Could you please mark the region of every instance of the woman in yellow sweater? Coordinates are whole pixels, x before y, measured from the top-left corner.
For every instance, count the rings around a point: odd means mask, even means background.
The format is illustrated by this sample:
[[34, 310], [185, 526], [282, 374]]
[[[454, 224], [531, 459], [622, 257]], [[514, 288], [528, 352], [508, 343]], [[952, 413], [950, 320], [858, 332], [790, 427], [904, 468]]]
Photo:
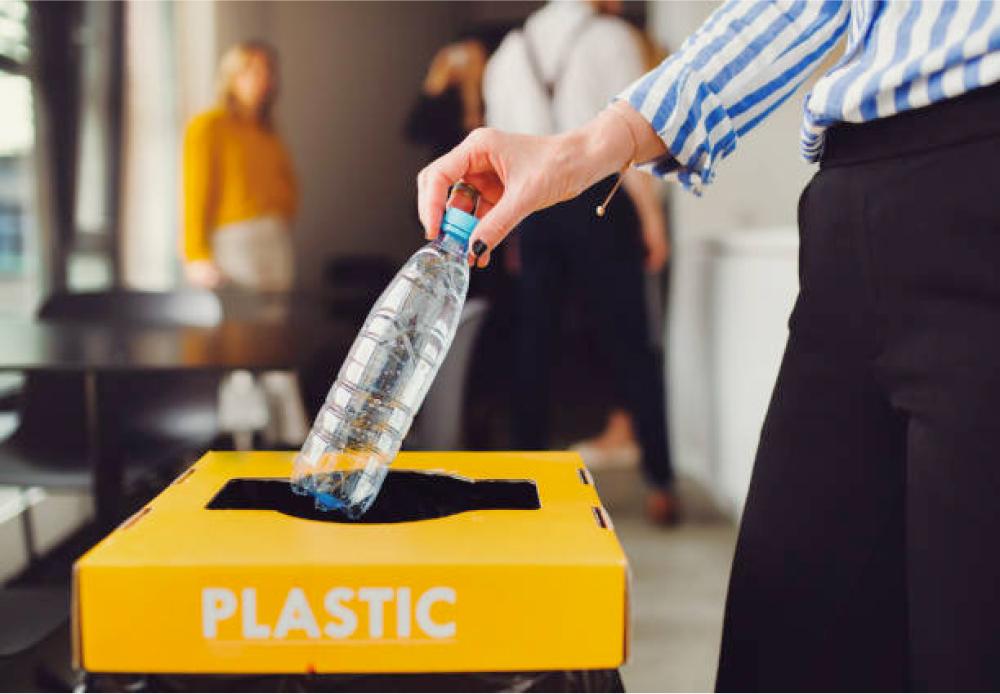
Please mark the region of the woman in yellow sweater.
[[[253, 292], [288, 292], [294, 281], [293, 254], [289, 226], [296, 210], [297, 194], [292, 162], [274, 127], [273, 114], [278, 88], [277, 59], [274, 50], [262, 42], [243, 42], [230, 49], [220, 63], [217, 107], [193, 118], [185, 133], [183, 153], [183, 219], [182, 250], [188, 282], [207, 290], [222, 286]], [[308, 425], [295, 374], [288, 372], [267, 372], [260, 377], [260, 387], [269, 413], [264, 435], [267, 445], [301, 446]], [[246, 426], [245, 404], [231, 397], [220, 397], [220, 423], [223, 430]], [[220, 393], [234, 392], [252, 376], [246, 372], [231, 375], [222, 385]], [[234, 440], [242, 447], [246, 432], [234, 431]]]
[[293, 281], [293, 257], [289, 227], [296, 210], [297, 194], [292, 162], [274, 127], [273, 116], [278, 84], [276, 53], [268, 45], [258, 42], [243, 42], [230, 49], [222, 59], [219, 72], [219, 99], [215, 108], [195, 117], [189, 124], [184, 139], [183, 162], [183, 255], [187, 279], [196, 286], [211, 290], [223, 284], [253, 291], [289, 291]]

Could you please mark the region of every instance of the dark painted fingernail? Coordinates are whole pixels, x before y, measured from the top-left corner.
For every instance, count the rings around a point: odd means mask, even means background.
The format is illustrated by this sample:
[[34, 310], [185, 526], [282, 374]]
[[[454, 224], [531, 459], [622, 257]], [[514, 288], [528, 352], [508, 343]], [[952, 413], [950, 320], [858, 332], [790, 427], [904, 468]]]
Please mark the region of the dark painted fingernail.
[[483, 254], [488, 250], [486, 243], [481, 240], [482, 239], [477, 239], [472, 246], [472, 251], [478, 262], [479, 257]]

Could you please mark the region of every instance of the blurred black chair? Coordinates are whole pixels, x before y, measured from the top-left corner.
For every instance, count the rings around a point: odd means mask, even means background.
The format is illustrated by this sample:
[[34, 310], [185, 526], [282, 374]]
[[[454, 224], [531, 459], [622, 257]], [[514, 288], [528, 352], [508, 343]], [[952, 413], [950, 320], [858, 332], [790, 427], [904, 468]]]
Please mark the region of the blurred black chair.
[[476, 343], [489, 311], [489, 304], [484, 298], [473, 298], [466, 301], [456, 333], [448, 353], [421, 407], [407, 440], [407, 448], [423, 450], [456, 450], [463, 447], [464, 417], [464, 406], [469, 377], [469, 368]]
[[[204, 372], [103, 374], [98, 384], [101, 413], [98, 432], [105, 448], [114, 447], [124, 460], [126, 489], [132, 488], [139, 479], [169, 479], [186, 455], [208, 447], [217, 434], [216, 409], [219, 374]], [[27, 373], [22, 387], [17, 428], [0, 446], [0, 484], [27, 489], [33, 487], [61, 490], [89, 489], [93, 478], [88, 443], [85, 380], [81, 373], [47, 371]], [[56, 294], [48, 299], [37, 313], [41, 321], [127, 327], [213, 326], [221, 319], [221, 309], [215, 295], [200, 292], [164, 293], [119, 291], [104, 293]], [[29, 504], [20, 516], [30, 564], [37, 559]]]
[[19, 374], [5, 374], [0, 383], [0, 413], [14, 412], [21, 394], [23, 383], [23, 377]]
[[353, 320], [359, 327], [375, 301], [391, 280], [399, 268], [399, 264], [386, 256], [376, 255], [347, 255], [328, 260], [324, 268], [323, 277], [326, 294], [326, 306], [333, 317]]
[[[186, 372], [149, 372], [141, 374], [110, 374], [102, 376], [101, 406], [114, 430], [100, 432], [124, 447], [126, 457], [149, 463], [151, 451], [160, 451], [151, 458], [195, 450], [207, 446], [218, 434], [216, 417], [219, 373], [190, 371]], [[61, 293], [50, 297], [39, 310], [39, 320], [51, 322], [108, 325], [126, 328], [185, 327], [212, 327], [220, 323], [223, 317], [221, 303], [214, 293], [200, 291], [157, 292], [116, 291], [89, 293]]]

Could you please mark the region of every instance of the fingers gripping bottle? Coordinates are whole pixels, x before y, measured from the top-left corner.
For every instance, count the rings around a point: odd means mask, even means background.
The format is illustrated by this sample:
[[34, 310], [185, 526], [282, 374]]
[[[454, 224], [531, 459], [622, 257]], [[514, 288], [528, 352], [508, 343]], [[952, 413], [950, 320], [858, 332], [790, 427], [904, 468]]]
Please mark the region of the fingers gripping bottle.
[[339, 510], [352, 519], [363, 515], [374, 502], [390, 466], [449, 348], [457, 328], [469, 284], [468, 240], [478, 220], [475, 216], [479, 195], [473, 187], [461, 182], [454, 186], [444, 215], [439, 236], [416, 252], [398, 273], [373, 307], [339, 372], [305, 442], [294, 463], [292, 486], [297, 493], [313, 496], [319, 509]]

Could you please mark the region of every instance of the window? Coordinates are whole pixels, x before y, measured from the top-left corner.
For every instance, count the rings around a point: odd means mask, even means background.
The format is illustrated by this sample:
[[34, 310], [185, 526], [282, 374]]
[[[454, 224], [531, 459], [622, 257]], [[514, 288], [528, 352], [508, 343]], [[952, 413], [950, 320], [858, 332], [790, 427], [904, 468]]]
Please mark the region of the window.
[[116, 97], [112, 92], [112, 81], [120, 67], [114, 63], [120, 58], [112, 52], [112, 34], [115, 30], [114, 14], [120, 9], [110, 2], [88, 2], [83, 6], [80, 19], [79, 98], [76, 108], [76, 133], [74, 209], [74, 232], [68, 255], [67, 285], [73, 291], [105, 290], [112, 284], [113, 268], [115, 221], [118, 182], [112, 159], [116, 157], [117, 137], [113, 112]]
[[27, 4], [24, 0], [1, 0], [0, 5], [0, 55], [18, 65], [22, 65], [26, 63], [28, 57], [27, 22], [28, 11]]
[[28, 29], [28, 4], [23, 0], [0, 0], [0, 102], [4, 105], [0, 112], [0, 314], [21, 313], [32, 303], [30, 299], [37, 288], [37, 263], [33, 262], [36, 233], [34, 157], [35, 141], [31, 82], [27, 74], [27, 63], [29, 56]]

